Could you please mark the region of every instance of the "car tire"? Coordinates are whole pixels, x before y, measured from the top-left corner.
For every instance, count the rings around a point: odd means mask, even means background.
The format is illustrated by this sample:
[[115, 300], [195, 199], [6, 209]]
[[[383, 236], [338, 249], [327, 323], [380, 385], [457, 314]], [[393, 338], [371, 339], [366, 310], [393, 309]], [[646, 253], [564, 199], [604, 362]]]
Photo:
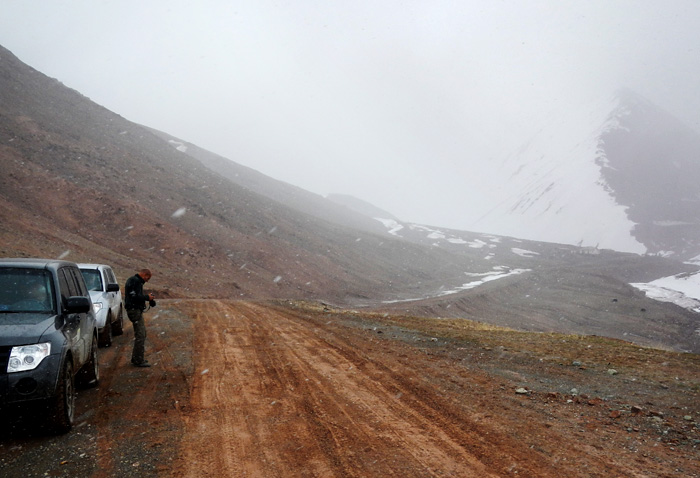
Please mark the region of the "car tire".
[[116, 321], [112, 323], [112, 335], [114, 336], [118, 336], [123, 334], [123, 326], [124, 320], [123, 315], [124, 315], [123, 311], [123, 307], [121, 304], [118, 315]]
[[91, 351], [89, 359], [80, 370], [78, 374], [78, 384], [82, 387], [95, 387], [99, 381], [99, 366], [97, 354], [97, 350], [98, 348], [96, 335], [93, 335]]
[[74, 421], [76, 392], [73, 371], [73, 366], [69, 356], [66, 358], [63, 368], [59, 377], [57, 389], [50, 411], [51, 414], [50, 419], [53, 431], [58, 434], [64, 434], [71, 430]]
[[104, 347], [109, 347], [112, 343], [113, 334], [111, 322], [111, 312], [108, 313], [106, 320], [105, 325], [102, 329], [99, 339], [99, 346]]

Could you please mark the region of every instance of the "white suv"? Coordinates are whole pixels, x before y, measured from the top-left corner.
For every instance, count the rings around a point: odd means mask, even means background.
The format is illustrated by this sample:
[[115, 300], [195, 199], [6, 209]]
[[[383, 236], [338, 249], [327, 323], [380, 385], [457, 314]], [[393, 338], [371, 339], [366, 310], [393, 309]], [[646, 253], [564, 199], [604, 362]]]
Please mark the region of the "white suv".
[[112, 342], [112, 337], [123, 334], [123, 314], [122, 297], [118, 283], [111, 267], [103, 264], [88, 264], [82, 263], [78, 266], [84, 278], [92, 301], [99, 333], [99, 346], [109, 346]]

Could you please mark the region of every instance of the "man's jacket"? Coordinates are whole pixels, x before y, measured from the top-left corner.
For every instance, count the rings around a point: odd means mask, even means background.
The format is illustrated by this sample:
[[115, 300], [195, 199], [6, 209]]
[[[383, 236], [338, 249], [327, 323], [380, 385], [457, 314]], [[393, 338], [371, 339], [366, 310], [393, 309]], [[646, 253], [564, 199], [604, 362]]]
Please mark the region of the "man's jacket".
[[125, 293], [124, 297], [125, 307], [128, 310], [146, 310], [146, 303], [149, 299], [148, 295], [145, 295], [143, 291], [143, 285], [145, 284], [145, 280], [137, 274], [127, 279], [125, 286]]

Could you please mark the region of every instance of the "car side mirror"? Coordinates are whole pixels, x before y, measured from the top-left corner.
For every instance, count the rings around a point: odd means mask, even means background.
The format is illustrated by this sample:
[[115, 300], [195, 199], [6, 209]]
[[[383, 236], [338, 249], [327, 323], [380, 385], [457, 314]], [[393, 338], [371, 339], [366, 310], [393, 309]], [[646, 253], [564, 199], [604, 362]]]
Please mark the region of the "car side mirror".
[[113, 283], [112, 284], [108, 284], [107, 287], [106, 291], [109, 292], [117, 292], [121, 289], [120, 288], [119, 284]]
[[91, 311], [91, 303], [89, 297], [79, 296], [72, 296], [67, 299], [66, 304], [66, 313], [85, 313]]

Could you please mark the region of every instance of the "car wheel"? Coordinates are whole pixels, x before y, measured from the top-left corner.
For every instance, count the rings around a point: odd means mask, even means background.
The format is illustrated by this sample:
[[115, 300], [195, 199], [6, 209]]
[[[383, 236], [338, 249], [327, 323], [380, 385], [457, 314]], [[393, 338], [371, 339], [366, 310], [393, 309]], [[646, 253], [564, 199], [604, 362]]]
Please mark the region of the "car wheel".
[[97, 354], [97, 339], [95, 335], [93, 335], [91, 351], [89, 359], [80, 370], [78, 374], [79, 385], [82, 387], [93, 387], [97, 385], [99, 381], [99, 366]]
[[110, 346], [112, 343], [112, 336], [111, 313], [108, 313], [106, 320], [105, 325], [102, 329], [99, 340], [99, 346], [106, 347]]
[[73, 368], [70, 358], [66, 357], [65, 363], [59, 379], [56, 395], [53, 400], [53, 405], [51, 408], [51, 414], [50, 421], [55, 432], [60, 434], [67, 433], [72, 428], [74, 419], [75, 409], [75, 401], [76, 395], [74, 383]]
[[123, 313], [123, 308], [120, 304], [119, 314], [118, 312], [117, 320], [116, 321], [112, 323], [112, 335], [114, 336], [118, 336], [123, 334], [123, 320], [124, 322]]

